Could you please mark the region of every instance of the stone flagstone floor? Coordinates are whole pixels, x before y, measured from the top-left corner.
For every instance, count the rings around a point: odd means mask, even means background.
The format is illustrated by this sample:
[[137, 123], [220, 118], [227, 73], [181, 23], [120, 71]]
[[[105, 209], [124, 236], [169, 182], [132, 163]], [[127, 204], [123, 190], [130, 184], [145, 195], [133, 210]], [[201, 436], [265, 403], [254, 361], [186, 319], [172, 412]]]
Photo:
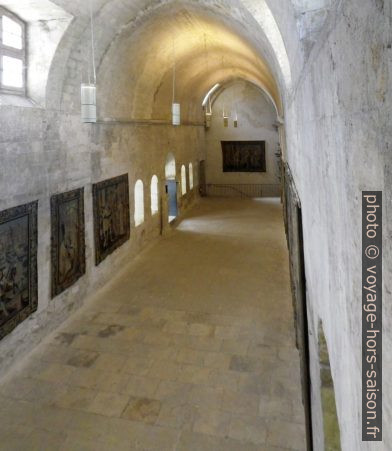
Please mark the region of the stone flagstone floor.
[[276, 200], [232, 200], [206, 199], [196, 206], [175, 231], [139, 255], [126, 271], [40, 345], [22, 366], [8, 375], [0, 384], [0, 450], [44, 450], [91, 451], [105, 450], [252, 451], [305, 450], [304, 418], [300, 390], [299, 359], [294, 342], [293, 317], [289, 287], [288, 261], [280, 203]]

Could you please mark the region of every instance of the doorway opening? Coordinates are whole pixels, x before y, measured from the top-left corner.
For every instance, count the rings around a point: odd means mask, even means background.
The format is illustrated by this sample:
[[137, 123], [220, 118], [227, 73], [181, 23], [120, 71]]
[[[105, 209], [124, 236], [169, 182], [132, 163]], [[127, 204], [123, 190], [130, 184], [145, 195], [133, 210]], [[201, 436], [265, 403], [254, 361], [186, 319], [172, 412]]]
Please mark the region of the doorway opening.
[[169, 223], [174, 221], [178, 215], [177, 192], [176, 169], [176, 164], [174, 155], [171, 153], [169, 153], [166, 160], [165, 171], [166, 185], [166, 189], [168, 200], [168, 219]]
[[303, 401], [305, 416], [307, 447], [309, 451], [313, 451], [312, 420], [311, 397], [310, 355], [309, 346], [309, 333], [306, 288], [305, 263], [304, 256], [303, 236], [302, 217], [302, 211], [300, 205], [296, 204], [297, 225], [298, 239], [298, 292], [297, 307], [298, 311], [297, 316], [297, 340], [300, 356], [300, 361], [301, 373], [303, 384]]
[[166, 185], [168, 197], [168, 217], [169, 223], [175, 220], [178, 215], [177, 194], [177, 181], [175, 180], [166, 180]]
[[296, 336], [296, 343], [300, 356], [300, 366], [302, 386], [302, 398], [305, 416], [307, 451], [313, 451], [312, 415], [311, 402], [311, 387], [310, 364], [309, 339], [308, 310], [307, 305], [305, 264], [303, 234], [302, 213], [300, 200], [288, 165], [286, 163], [284, 174], [284, 203], [285, 223], [290, 259], [290, 271], [292, 284], [293, 302]]

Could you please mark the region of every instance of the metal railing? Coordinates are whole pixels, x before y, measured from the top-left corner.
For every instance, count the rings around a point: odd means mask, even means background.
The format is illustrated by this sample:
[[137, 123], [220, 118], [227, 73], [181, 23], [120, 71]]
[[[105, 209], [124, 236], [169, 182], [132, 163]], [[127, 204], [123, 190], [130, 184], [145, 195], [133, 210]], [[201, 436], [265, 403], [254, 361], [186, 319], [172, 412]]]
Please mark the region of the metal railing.
[[225, 184], [207, 183], [206, 186], [206, 195], [212, 197], [232, 197], [249, 198], [272, 197], [280, 197], [281, 193], [281, 184]]

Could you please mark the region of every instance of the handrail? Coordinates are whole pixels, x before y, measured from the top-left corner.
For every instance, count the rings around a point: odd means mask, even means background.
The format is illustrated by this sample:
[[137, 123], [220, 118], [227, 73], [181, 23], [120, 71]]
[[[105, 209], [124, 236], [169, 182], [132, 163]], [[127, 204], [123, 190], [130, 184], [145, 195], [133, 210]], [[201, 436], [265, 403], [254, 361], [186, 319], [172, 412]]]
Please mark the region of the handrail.
[[206, 192], [207, 196], [211, 196], [230, 197], [237, 194], [242, 198], [244, 197], [248, 198], [269, 197], [280, 196], [281, 186], [280, 184], [231, 184], [213, 183], [209, 183], [205, 185], [206, 187]]
[[207, 188], [210, 187], [220, 188], [229, 189], [239, 193], [244, 196], [251, 198], [253, 197], [245, 193], [238, 188], [235, 187], [231, 185], [223, 184], [209, 184], [208, 183]]

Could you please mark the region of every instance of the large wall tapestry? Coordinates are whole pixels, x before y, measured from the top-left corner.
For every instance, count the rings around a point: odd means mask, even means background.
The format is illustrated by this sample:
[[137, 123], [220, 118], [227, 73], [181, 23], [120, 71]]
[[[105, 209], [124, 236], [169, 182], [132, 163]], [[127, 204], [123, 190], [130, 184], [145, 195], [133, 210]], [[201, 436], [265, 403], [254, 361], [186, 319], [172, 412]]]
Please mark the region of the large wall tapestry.
[[95, 240], [95, 245], [96, 265], [103, 261], [111, 253], [129, 239], [130, 233], [129, 185], [127, 173], [126, 174], [93, 185], [94, 230]]
[[221, 141], [223, 157], [223, 172], [266, 172], [265, 141]]
[[0, 339], [11, 332], [16, 326], [27, 318], [33, 312], [37, 310], [38, 303], [37, 282], [37, 213], [38, 201], [16, 207], [0, 212]]
[[84, 211], [84, 188], [52, 196], [51, 199], [51, 222], [52, 244], [52, 297], [56, 296], [74, 284], [85, 272], [85, 234]]

